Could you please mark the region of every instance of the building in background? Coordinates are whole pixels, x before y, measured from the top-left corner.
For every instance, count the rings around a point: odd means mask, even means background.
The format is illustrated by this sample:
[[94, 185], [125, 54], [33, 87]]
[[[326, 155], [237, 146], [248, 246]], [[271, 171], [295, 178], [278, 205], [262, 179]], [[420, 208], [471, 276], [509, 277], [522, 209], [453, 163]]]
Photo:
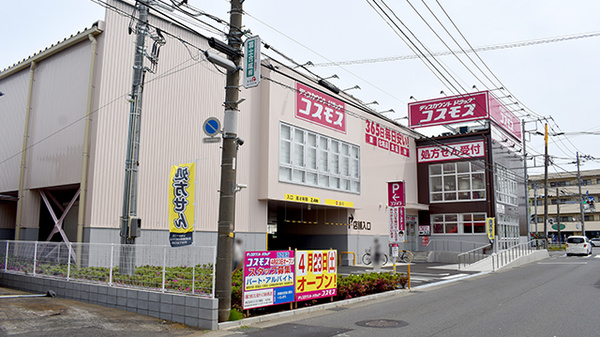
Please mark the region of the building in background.
[[[596, 211], [595, 203], [600, 197], [600, 170], [580, 171], [581, 185], [581, 196], [579, 193], [580, 189], [578, 183], [577, 172], [570, 172], [548, 173], [548, 222], [547, 229], [549, 238], [557, 242], [560, 228], [560, 237], [565, 238], [571, 235], [583, 235], [583, 225], [585, 228], [585, 235], [591, 238], [600, 237], [600, 213]], [[529, 175], [529, 198], [531, 207], [530, 214], [530, 233], [537, 233], [543, 237], [544, 233], [544, 175]], [[581, 219], [581, 209], [582, 205], [584, 220], [582, 225]]]

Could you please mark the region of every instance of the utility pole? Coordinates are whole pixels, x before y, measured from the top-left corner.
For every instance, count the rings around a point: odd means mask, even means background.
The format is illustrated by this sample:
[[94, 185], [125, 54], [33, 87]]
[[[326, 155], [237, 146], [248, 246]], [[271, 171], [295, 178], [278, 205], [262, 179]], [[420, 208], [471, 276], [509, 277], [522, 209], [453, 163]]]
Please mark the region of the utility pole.
[[[537, 182], [534, 182], [533, 186], [534, 188], [534, 196], [535, 214], [535, 227], [536, 239], [539, 238], [538, 225], [538, 212], [537, 205], [538, 207], [537, 198]], [[536, 244], [537, 246], [537, 242], [536, 240]]]
[[556, 191], [557, 200], [556, 198], [557, 213], [557, 222], [556, 220], [558, 235], [558, 239], [559, 245], [562, 244], [562, 241], [560, 229], [560, 204], [559, 199], [560, 201], [559, 194], [559, 189], [557, 186]]
[[548, 247], [548, 231], [547, 227], [548, 219], [548, 167], [549, 163], [548, 156], [548, 125], [546, 122], [545, 127], [545, 134], [544, 138], [545, 142], [545, 165], [544, 182], [544, 246], [546, 250]]
[[136, 41], [133, 72], [132, 90], [130, 96], [130, 112], [127, 151], [125, 174], [123, 201], [120, 236], [122, 245], [120, 254], [119, 273], [131, 275], [134, 271], [135, 265], [133, 257], [135, 238], [139, 235], [138, 231], [140, 224], [140, 220], [135, 218], [137, 214], [137, 189], [139, 158], [140, 126], [143, 87], [145, 74], [145, 69], [143, 64], [145, 48], [145, 37], [148, 31], [148, 20], [149, 8], [145, 5], [144, 1], [137, 1], [137, 5], [139, 13], [139, 20], [136, 26]]
[[223, 133], [220, 193], [218, 228], [217, 257], [216, 268], [216, 295], [219, 305], [218, 318], [219, 322], [228, 321], [231, 307], [232, 265], [233, 235], [235, 224], [235, 195], [237, 186], [236, 179], [236, 163], [238, 147], [240, 143], [237, 133], [237, 123], [239, 112], [239, 88], [240, 76], [239, 65], [241, 61], [242, 31], [242, 0], [231, 0], [229, 44], [237, 53], [228, 56], [238, 69], [232, 70], [227, 70], [225, 108], [223, 128]]
[[579, 196], [580, 210], [582, 235], [585, 236], [585, 224], [584, 213], [583, 198], [581, 190], [581, 186], [580, 165], [580, 159], [578, 151], [576, 154], [577, 172], [577, 177]]
[[529, 187], [529, 182], [527, 162], [527, 153], [525, 133], [525, 121], [523, 118], [522, 123], [522, 135], [524, 163], [524, 172], [525, 182], [524, 187], [525, 191], [526, 213], [527, 228], [529, 235], [531, 226], [530, 221], [530, 210]]

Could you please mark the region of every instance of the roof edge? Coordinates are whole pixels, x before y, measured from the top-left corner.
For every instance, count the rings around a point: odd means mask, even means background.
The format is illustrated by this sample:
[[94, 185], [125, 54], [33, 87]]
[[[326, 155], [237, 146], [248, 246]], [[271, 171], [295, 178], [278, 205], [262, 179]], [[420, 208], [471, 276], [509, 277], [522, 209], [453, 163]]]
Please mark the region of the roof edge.
[[51, 46], [40, 52], [8, 68], [0, 73], [0, 80], [5, 78], [22, 70], [30, 67], [32, 62], [38, 62], [51, 56], [59, 52], [88, 39], [89, 34], [95, 36], [100, 34], [104, 31], [105, 25], [104, 21], [100, 20], [94, 23], [91, 28], [89, 28], [56, 44]]

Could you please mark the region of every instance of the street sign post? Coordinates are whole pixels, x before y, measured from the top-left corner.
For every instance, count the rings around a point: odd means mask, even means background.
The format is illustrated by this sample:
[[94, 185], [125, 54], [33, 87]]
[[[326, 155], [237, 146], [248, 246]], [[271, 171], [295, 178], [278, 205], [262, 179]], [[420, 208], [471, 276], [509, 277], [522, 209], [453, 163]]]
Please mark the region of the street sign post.
[[260, 37], [254, 36], [247, 39], [245, 43], [244, 66], [243, 70], [244, 76], [244, 88], [250, 88], [258, 86], [260, 79], [260, 68], [261, 70], [260, 61]]
[[405, 206], [405, 181], [394, 181], [392, 182], [388, 182], [388, 207], [394, 207]]
[[220, 133], [221, 125], [220, 121], [215, 117], [210, 117], [205, 120], [203, 124], [203, 130], [206, 135], [210, 137], [213, 137], [219, 133]]

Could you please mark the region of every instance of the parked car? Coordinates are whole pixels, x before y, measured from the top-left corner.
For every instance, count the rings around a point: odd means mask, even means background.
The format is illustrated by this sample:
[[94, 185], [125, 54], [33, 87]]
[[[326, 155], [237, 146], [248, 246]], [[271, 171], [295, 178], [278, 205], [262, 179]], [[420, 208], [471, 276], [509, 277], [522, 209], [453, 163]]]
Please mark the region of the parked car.
[[571, 236], [567, 238], [566, 250], [567, 256], [576, 255], [592, 255], [592, 246], [589, 240], [586, 236]]
[[592, 246], [596, 247], [600, 247], [600, 238], [594, 238], [590, 240], [590, 242], [592, 245]]

